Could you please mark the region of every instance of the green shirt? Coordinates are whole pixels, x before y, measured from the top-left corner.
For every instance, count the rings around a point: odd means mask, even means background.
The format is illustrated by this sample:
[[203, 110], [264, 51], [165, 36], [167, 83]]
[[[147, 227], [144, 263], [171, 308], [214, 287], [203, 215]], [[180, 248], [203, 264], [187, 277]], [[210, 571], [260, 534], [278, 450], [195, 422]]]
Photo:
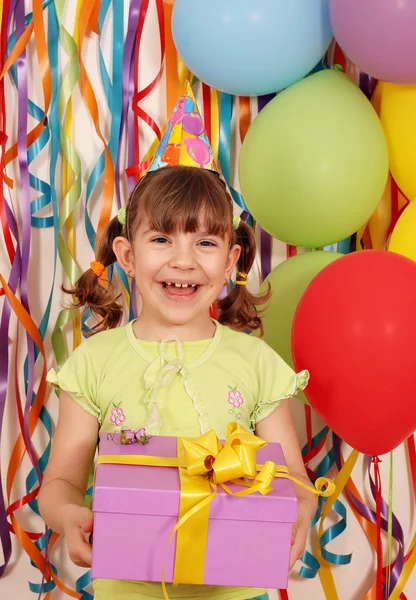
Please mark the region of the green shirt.
[[[234, 420], [247, 430], [254, 430], [257, 423], [271, 414], [283, 399], [294, 395], [306, 386], [308, 379], [307, 371], [297, 374], [261, 339], [234, 331], [217, 323], [214, 337], [208, 340], [181, 342], [176, 338], [168, 338], [159, 343], [138, 340], [133, 333], [133, 321], [126, 326], [96, 334], [76, 349], [57, 374], [53, 369], [48, 374], [48, 381], [69, 393], [76, 402], [99, 420], [100, 432], [116, 432], [124, 428], [135, 430], [144, 427], [149, 435], [164, 435], [182, 437], [196, 437], [214, 428], [219, 438], [226, 438], [227, 423]], [[160, 584], [101, 580], [94, 580], [95, 600], [134, 600], [163, 597]], [[223, 600], [237, 600], [251, 598], [264, 591], [235, 588], [214, 588], [206, 586], [169, 587], [169, 598], [199, 599], [213, 597]]]

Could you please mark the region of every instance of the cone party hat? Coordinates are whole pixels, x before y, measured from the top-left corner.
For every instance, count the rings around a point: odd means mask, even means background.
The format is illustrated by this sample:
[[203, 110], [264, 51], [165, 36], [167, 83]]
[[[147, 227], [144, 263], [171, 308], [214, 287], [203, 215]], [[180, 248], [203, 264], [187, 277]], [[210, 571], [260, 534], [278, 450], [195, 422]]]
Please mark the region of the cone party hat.
[[150, 172], [166, 167], [179, 165], [197, 167], [218, 172], [213, 153], [191, 86], [187, 80], [180, 97], [174, 109], [158, 147], [154, 158], [148, 170]]

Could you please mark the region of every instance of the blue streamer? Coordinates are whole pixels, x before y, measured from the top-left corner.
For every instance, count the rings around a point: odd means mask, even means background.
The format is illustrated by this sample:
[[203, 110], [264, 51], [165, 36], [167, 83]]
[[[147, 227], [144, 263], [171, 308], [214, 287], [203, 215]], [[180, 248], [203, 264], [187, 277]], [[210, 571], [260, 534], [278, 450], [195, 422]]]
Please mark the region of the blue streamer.
[[231, 178], [230, 174], [231, 170], [231, 149], [230, 145], [231, 135], [231, 125], [233, 106], [233, 96], [226, 93], [220, 93], [220, 125], [219, 148], [218, 158], [222, 173], [230, 191], [232, 197], [235, 202], [241, 209], [243, 211], [249, 212], [242, 195], [233, 188], [231, 184]]
[[[347, 524], [347, 512], [345, 506], [340, 500], [336, 500], [333, 506], [333, 510], [339, 515], [340, 519], [337, 523], [327, 529], [320, 540], [321, 554], [324, 559], [331, 564], [336, 565], [345, 565], [350, 563], [352, 558], [352, 554], [343, 555], [330, 552], [324, 547], [329, 543], [341, 535], [346, 528]], [[312, 579], [316, 577], [320, 568], [320, 562], [306, 549], [301, 560], [306, 566], [301, 567], [299, 574], [302, 578]], [[332, 447], [321, 461], [315, 470], [316, 478], [325, 477], [335, 462], [335, 453]], [[311, 522], [311, 527], [315, 526], [318, 522], [321, 516], [324, 504], [326, 499], [319, 496], [318, 503], [318, 508]], [[329, 430], [328, 427], [324, 427], [312, 440], [312, 449], [318, 445]], [[309, 449], [307, 443], [302, 450], [302, 455], [305, 456]]]

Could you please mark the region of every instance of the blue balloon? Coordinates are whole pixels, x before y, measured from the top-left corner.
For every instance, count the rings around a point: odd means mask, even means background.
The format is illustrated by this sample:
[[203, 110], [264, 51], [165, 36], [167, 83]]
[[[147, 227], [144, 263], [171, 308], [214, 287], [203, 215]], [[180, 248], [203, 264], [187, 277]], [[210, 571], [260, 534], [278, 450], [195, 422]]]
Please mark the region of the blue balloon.
[[306, 76], [318, 63], [328, 47], [332, 37], [332, 32], [329, 19], [329, 0], [175, 0], [172, 18], [172, 33], [177, 50], [191, 72], [210, 86], [233, 95], [258, 96], [282, 90]]

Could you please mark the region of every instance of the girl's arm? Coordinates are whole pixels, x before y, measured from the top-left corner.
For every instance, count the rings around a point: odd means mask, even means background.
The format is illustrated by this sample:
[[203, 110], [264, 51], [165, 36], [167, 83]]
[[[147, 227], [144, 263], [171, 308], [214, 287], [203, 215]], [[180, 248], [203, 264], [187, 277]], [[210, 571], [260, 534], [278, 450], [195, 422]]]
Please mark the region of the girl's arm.
[[91, 548], [87, 541], [88, 533], [92, 531], [92, 512], [85, 507], [85, 495], [97, 445], [99, 427], [97, 419], [88, 413], [80, 406], [65, 392], [61, 391], [60, 396], [58, 421], [52, 444], [50, 457], [44, 476], [38, 499], [40, 512], [43, 518], [53, 530], [67, 537], [68, 548], [72, 561], [81, 566], [89, 566], [91, 562]]
[[[297, 436], [293, 423], [290, 411], [290, 401], [287, 399], [282, 401], [273, 413], [256, 425], [256, 434], [265, 441], [281, 443], [290, 474], [312, 486], [305, 469]], [[294, 564], [303, 554], [305, 548], [310, 522], [317, 510], [317, 499], [315, 495], [295, 484], [295, 488], [298, 500], [298, 508], [297, 519], [293, 533], [293, 541], [290, 564], [291, 569]]]

